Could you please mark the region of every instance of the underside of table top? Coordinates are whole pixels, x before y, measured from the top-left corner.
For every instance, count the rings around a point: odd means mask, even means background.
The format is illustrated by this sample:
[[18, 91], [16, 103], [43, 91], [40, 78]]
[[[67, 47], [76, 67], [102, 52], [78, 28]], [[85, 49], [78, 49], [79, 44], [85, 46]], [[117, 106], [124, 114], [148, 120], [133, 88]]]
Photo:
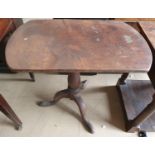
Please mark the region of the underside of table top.
[[6, 51], [6, 59], [9, 66], [11, 68], [18, 71], [55, 72], [100, 72], [113, 72], [117, 73], [126, 72], [146, 72], [150, 69], [152, 62], [152, 56], [151, 51], [148, 45], [141, 35], [138, 32], [128, 25], [122, 22], [111, 21], [93, 20], [35, 20], [27, 23], [19, 27], [11, 37], [7, 44]]

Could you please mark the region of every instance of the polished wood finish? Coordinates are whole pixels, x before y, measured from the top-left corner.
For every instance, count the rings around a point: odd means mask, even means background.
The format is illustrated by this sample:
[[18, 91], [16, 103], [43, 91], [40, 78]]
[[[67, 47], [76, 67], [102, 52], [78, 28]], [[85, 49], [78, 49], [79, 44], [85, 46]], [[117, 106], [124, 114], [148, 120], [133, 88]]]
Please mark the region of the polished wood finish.
[[113, 72], [117, 73], [124, 72], [132, 72], [130, 71], [139, 72], [147, 71], [150, 69], [152, 60], [151, 52], [148, 46], [145, 41], [138, 32], [128, 25], [122, 22], [95, 20], [37, 20], [35, 21], [31, 21], [25, 24], [18, 29], [11, 37], [8, 43], [6, 50], [6, 57], [8, 65], [13, 69], [19, 71], [29, 71], [70, 72], [74, 71], [85, 72]]
[[21, 120], [20, 120], [12, 109], [7, 102], [0, 93], [0, 111], [4, 114], [10, 119], [14, 122], [15, 126], [16, 129], [20, 129], [22, 127], [22, 123]]

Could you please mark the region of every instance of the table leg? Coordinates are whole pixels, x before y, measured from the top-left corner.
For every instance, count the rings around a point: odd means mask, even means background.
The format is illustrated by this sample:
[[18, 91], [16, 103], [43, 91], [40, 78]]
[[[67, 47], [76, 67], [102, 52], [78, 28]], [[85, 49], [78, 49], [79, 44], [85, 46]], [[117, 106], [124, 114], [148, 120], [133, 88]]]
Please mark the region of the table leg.
[[60, 99], [64, 98], [68, 98], [74, 101], [77, 105], [79, 109], [81, 114], [82, 120], [87, 130], [91, 133], [94, 133], [93, 128], [91, 124], [86, 118], [86, 113], [85, 115], [86, 107], [83, 101], [81, 96], [79, 94], [82, 89], [84, 89], [85, 85], [86, 85], [86, 81], [82, 81], [81, 83], [80, 77], [80, 73], [70, 73], [68, 76], [68, 88], [64, 90], [62, 90], [56, 93], [52, 101], [43, 101], [38, 103], [38, 105], [44, 107], [56, 104]]
[[117, 85], [122, 84], [126, 84], [126, 80], [129, 75], [129, 73], [123, 73], [119, 80], [118, 81]]
[[4, 98], [0, 95], [0, 111], [4, 113], [2, 114], [4, 114], [10, 119], [14, 122], [16, 129], [20, 129], [22, 127], [22, 123], [15, 113]]
[[30, 77], [33, 82], [35, 82], [35, 78], [34, 73], [30, 72], [29, 73]]

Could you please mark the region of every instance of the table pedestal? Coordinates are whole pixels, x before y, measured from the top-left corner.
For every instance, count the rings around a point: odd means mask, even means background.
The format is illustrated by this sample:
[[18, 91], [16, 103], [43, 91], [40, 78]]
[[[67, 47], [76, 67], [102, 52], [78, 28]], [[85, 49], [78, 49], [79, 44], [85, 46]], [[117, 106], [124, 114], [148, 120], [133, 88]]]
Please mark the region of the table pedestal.
[[122, 106], [124, 111], [125, 117], [126, 130], [129, 132], [133, 132], [141, 130], [148, 131], [148, 132], [155, 131], [155, 96], [154, 98], [155, 91], [152, 85], [151, 81], [147, 80], [126, 80], [127, 76], [127, 74], [123, 74], [123, 75], [120, 79], [117, 85], [119, 89], [122, 100]]
[[53, 99], [53, 101], [43, 101], [38, 103], [39, 106], [45, 107], [53, 105], [57, 103], [60, 99], [64, 98], [68, 98], [74, 101], [77, 105], [80, 111], [83, 123], [88, 131], [91, 133], [94, 133], [93, 128], [91, 124], [86, 118], [85, 111], [86, 111], [86, 107], [85, 103], [84, 103], [82, 98], [79, 93], [80, 93], [81, 90], [84, 89], [86, 82], [87, 81], [82, 81], [81, 83], [80, 77], [80, 73], [69, 73], [68, 76], [68, 88], [60, 91], [56, 93]]
[[4, 98], [2, 98], [4, 97], [0, 95], [0, 111], [4, 113], [2, 114], [4, 114], [10, 119], [14, 122], [15, 126], [16, 129], [20, 129], [22, 127], [22, 123], [15, 113]]

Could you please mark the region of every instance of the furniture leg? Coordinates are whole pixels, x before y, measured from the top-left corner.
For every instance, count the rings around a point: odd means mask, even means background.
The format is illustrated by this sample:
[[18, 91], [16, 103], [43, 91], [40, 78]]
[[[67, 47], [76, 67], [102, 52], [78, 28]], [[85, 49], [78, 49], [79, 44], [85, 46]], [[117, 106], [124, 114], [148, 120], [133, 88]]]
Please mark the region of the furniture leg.
[[33, 82], [35, 82], [35, 78], [34, 73], [30, 72], [29, 73], [30, 77]]
[[59, 100], [68, 96], [68, 92], [67, 91], [69, 90], [66, 89], [61, 91], [60, 91], [55, 94], [53, 100], [51, 101], [43, 101], [36, 103], [40, 106], [45, 107], [50, 106], [56, 104]]
[[119, 80], [118, 81], [117, 85], [122, 84], [126, 84], [126, 80], [129, 74], [130, 73], [123, 73]]
[[2, 114], [4, 114], [10, 119], [14, 122], [16, 129], [20, 129], [22, 127], [22, 123], [15, 113], [4, 98], [3, 99], [2, 95], [0, 95], [0, 111], [4, 113]]
[[68, 88], [64, 90], [57, 92], [54, 97], [52, 101], [43, 101], [38, 103], [38, 105], [44, 107], [56, 104], [60, 99], [64, 98], [68, 98], [72, 100], [76, 103], [79, 108], [83, 123], [88, 131], [91, 133], [95, 132], [93, 130], [92, 124], [91, 126], [90, 122], [86, 119], [86, 115], [85, 112], [86, 106], [83, 101], [81, 96], [79, 94], [81, 90], [85, 88], [86, 82], [87, 81], [82, 81], [81, 83], [80, 77], [80, 73], [70, 73], [68, 76]]
[[77, 95], [75, 95], [74, 94], [73, 99], [79, 108], [82, 118], [82, 120], [85, 126], [90, 133], [94, 133], [93, 128], [91, 124], [86, 118], [86, 113], [85, 115], [86, 110], [86, 106], [84, 102], [83, 101], [82, 97]]

